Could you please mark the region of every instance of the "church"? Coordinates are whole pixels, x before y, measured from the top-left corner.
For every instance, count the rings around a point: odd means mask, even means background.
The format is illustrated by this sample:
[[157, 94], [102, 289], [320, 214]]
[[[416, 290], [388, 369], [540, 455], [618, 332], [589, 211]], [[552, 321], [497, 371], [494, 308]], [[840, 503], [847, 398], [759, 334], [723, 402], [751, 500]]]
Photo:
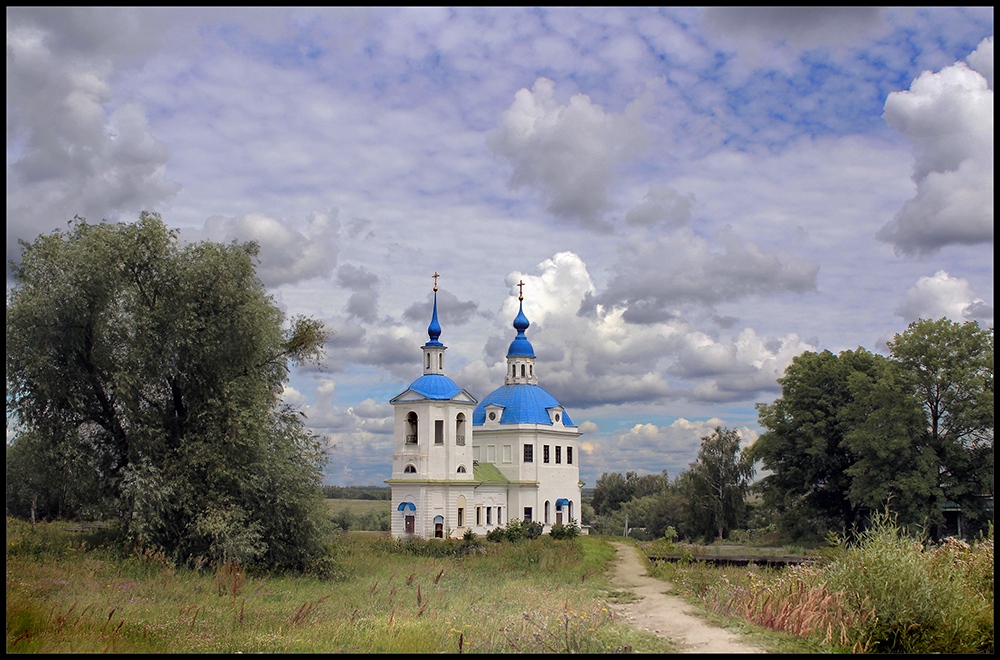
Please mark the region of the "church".
[[530, 324], [523, 311], [523, 282], [519, 284], [519, 311], [512, 324], [516, 334], [507, 352], [504, 384], [479, 401], [445, 374], [445, 345], [439, 341], [442, 332], [437, 311], [437, 277], [435, 272], [433, 306], [428, 332], [429, 340], [422, 347], [422, 375], [390, 401], [394, 409], [394, 442], [391, 478], [385, 481], [391, 486], [391, 533], [393, 537], [462, 538], [469, 530], [481, 536], [515, 518], [541, 523], [546, 534], [554, 524], [579, 524], [582, 485], [579, 478], [579, 438], [581, 434], [559, 402], [539, 386], [533, 347], [525, 334]]

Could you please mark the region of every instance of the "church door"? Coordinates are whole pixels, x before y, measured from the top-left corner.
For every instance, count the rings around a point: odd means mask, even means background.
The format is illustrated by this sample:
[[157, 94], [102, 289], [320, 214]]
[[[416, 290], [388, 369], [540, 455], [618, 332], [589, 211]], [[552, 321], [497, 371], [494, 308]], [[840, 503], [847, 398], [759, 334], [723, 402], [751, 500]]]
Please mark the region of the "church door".
[[413, 534], [415, 527], [415, 516], [411, 515], [406, 515], [404, 518], [404, 530], [406, 534]]

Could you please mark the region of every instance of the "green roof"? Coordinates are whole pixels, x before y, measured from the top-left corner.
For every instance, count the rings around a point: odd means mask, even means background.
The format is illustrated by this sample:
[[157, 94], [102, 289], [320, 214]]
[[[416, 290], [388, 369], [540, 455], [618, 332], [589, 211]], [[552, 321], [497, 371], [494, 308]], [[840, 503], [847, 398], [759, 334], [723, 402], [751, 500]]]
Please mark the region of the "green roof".
[[496, 466], [490, 463], [478, 462], [473, 463], [474, 480], [485, 483], [510, 483], [509, 481]]

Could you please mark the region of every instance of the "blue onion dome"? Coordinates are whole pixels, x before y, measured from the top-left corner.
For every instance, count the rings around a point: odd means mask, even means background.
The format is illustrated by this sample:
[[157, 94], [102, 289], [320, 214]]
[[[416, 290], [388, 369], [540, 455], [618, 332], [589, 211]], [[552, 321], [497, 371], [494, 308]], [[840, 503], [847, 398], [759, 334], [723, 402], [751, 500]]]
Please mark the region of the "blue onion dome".
[[528, 356], [535, 357], [534, 351], [532, 346], [525, 336], [525, 330], [531, 325], [523, 312], [523, 303], [519, 303], [519, 312], [514, 321], [512, 326], [519, 332], [510, 346], [506, 357]]
[[[444, 346], [439, 340], [442, 330], [438, 320], [437, 305], [437, 286], [435, 282], [434, 291], [434, 298], [432, 318], [428, 328], [428, 332], [429, 340], [426, 345], [431, 346]], [[435, 272], [435, 278], [437, 275]]]

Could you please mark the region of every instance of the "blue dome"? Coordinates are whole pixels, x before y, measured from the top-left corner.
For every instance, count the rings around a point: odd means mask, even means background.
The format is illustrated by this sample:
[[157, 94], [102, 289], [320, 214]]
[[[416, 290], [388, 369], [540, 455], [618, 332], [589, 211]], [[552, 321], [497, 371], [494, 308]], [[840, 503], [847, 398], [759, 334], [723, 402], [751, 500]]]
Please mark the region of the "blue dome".
[[[473, 426], [479, 426], [485, 423], [485, 408], [489, 405], [497, 405], [504, 408], [500, 423], [505, 424], [527, 423], [553, 425], [547, 409], [559, 406], [558, 401], [538, 385], [522, 384], [515, 385], [506, 385], [495, 390], [479, 403], [473, 414]], [[568, 414], [562, 411], [562, 423], [566, 426], [574, 426]]]
[[447, 400], [451, 399], [461, 391], [461, 390], [452, 379], [442, 374], [426, 374], [417, 379], [410, 384], [409, 389], [414, 391], [430, 399], [439, 400]]
[[519, 332], [508, 349], [507, 357], [535, 357], [534, 351], [532, 346], [525, 336], [525, 330], [531, 325], [523, 312], [523, 306], [519, 306], [519, 311], [513, 323], [513, 327]]

